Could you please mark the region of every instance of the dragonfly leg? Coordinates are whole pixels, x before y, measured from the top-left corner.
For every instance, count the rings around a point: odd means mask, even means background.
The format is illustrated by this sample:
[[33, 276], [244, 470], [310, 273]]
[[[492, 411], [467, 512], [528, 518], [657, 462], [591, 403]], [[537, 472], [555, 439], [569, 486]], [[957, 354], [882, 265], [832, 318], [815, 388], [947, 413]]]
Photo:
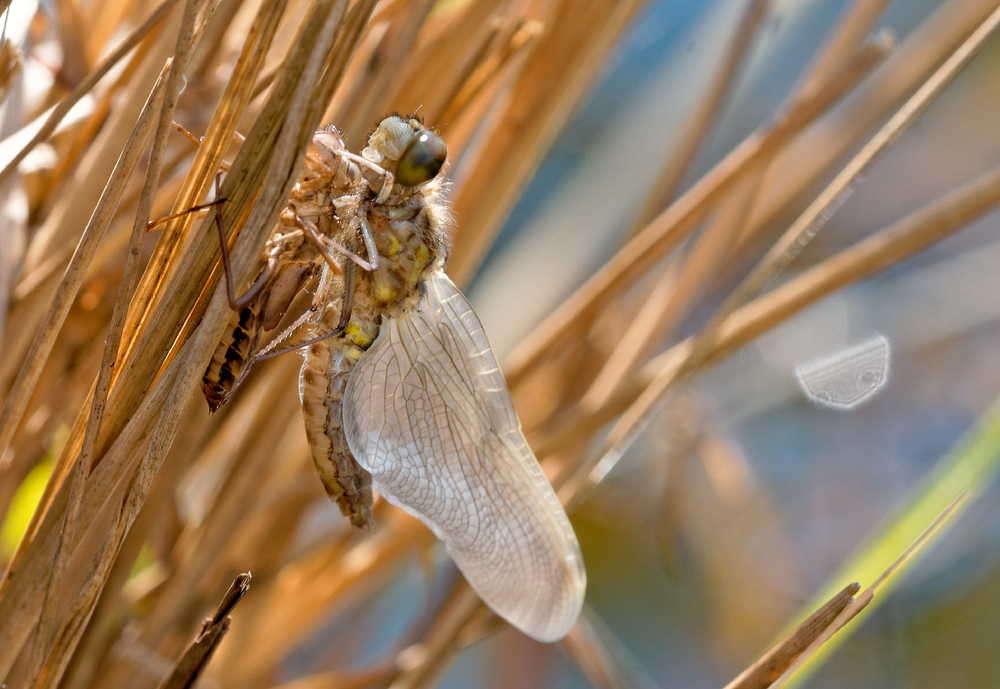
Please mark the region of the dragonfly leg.
[[360, 232], [365, 245], [370, 267], [368, 268], [369, 272], [373, 272], [378, 268], [379, 262], [379, 256], [371, 228], [367, 219], [367, 203], [363, 205], [359, 214]]
[[305, 235], [315, 246], [329, 267], [337, 274], [343, 274], [343, 270], [337, 263], [324, 244], [325, 237], [320, 234], [313, 223], [297, 216], [295, 221], [303, 231]]
[[[215, 222], [219, 236], [222, 259], [227, 287], [227, 294], [230, 306], [235, 311], [240, 310], [258, 296], [271, 280], [277, 267], [278, 257], [281, 251], [280, 246], [275, 245], [268, 254], [264, 268], [250, 287], [242, 295], [236, 297], [231, 262], [226, 235], [221, 216], [216, 209]], [[217, 175], [216, 184], [217, 196], [219, 192], [219, 180], [221, 175]]]
[[379, 165], [365, 158], [361, 155], [355, 154], [345, 150], [338, 153], [345, 159], [355, 162], [360, 166], [370, 169], [378, 175], [382, 176], [387, 183], [391, 186], [394, 180], [392, 173], [386, 170]]
[[370, 170], [382, 178], [382, 186], [378, 190], [377, 202], [383, 203], [387, 200], [392, 191], [395, 180], [393, 174], [383, 168], [379, 165], [370, 161], [362, 156], [347, 151], [343, 151], [338, 154], [345, 159], [351, 161], [364, 168]]
[[323, 242], [328, 245], [351, 260], [355, 264], [367, 271], [371, 272], [377, 269], [378, 263], [377, 259], [373, 262], [366, 261], [358, 255], [334, 240], [330, 238], [324, 237]]
[[358, 216], [360, 225], [360, 233], [366, 248], [368, 260], [363, 259], [357, 254], [331, 238], [327, 237], [322, 238], [323, 242], [327, 244], [368, 272], [373, 272], [379, 268], [379, 256], [371, 228], [367, 220], [367, 204], [364, 204]]
[[306, 159], [310, 164], [321, 168], [328, 176], [333, 177], [335, 173], [335, 171], [323, 161], [318, 158], [318, 157], [307, 151]]
[[[173, 219], [192, 213], [208, 209], [221, 204], [229, 199], [220, 197], [220, 185], [221, 173], [216, 175], [215, 183], [216, 197], [213, 201], [197, 205], [179, 212], [168, 215], [148, 222], [147, 227], [147, 232], [153, 231], [158, 227]], [[176, 126], [180, 126], [175, 123]]]
[[276, 338], [266, 347], [253, 357], [252, 363], [276, 357], [308, 346], [327, 339], [340, 336], [344, 331], [349, 323], [352, 314], [355, 282], [355, 270], [353, 265], [348, 264], [344, 273], [345, 281], [343, 303], [338, 325], [335, 329], [307, 339], [293, 345], [272, 351], [273, 347], [285, 339], [306, 321], [311, 312], [304, 314]]
[[348, 264], [344, 277], [344, 295], [343, 295], [341, 312], [337, 328], [332, 332], [343, 333], [349, 323], [352, 314], [355, 289], [355, 269], [353, 265]]
[[170, 220], [192, 213], [208, 209], [225, 202], [228, 199], [222, 198], [218, 198], [213, 201], [197, 205], [182, 211], [165, 216], [159, 218], [148, 222], [147, 228], [147, 232], [153, 231]]

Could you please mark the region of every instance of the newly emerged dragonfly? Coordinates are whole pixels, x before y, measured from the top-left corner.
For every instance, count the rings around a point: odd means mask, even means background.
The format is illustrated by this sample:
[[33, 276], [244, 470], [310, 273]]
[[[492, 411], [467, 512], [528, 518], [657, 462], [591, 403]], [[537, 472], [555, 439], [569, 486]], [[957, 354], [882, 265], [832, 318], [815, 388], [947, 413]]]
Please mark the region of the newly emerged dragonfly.
[[[350, 188], [334, 185], [327, 192], [329, 225], [319, 228], [319, 243], [336, 249], [335, 262], [326, 261], [314, 303], [313, 335], [334, 334], [308, 345], [300, 377], [300, 393], [310, 446], [323, 483], [355, 526], [369, 524], [372, 486], [388, 501], [420, 519], [439, 537], [472, 587], [494, 611], [533, 638], [550, 642], [565, 636], [581, 610], [586, 578], [578, 541], [563, 509], [526, 442], [500, 369], [481, 325], [468, 302], [444, 272], [450, 219], [440, 172], [448, 152], [442, 140], [415, 119], [390, 116], [378, 124], [360, 158], [346, 153], [337, 158], [349, 167]], [[261, 292], [259, 311], [284, 310], [285, 298], [272, 310], [273, 289]], [[269, 246], [286, 264], [293, 253]]]

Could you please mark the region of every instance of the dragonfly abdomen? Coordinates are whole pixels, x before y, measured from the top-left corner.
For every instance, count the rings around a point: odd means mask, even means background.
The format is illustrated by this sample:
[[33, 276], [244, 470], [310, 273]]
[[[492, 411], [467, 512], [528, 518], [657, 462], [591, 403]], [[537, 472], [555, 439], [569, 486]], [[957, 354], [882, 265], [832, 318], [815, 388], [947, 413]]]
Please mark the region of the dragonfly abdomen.
[[259, 344], [261, 333], [261, 315], [259, 302], [255, 300], [248, 305], [233, 314], [230, 321], [208, 367], [204, 373], [202, 385], [204, 394], [210, 408], [213, 413], [228, 401], [236, 383], [242, 375], [244, 366]]
[[342, 337], [315, 342], [308, 349], [300, 374], [299, 385], [306, 431], [315, 466], [326, 491], [355, 527], [370, 526], [372, 501], [371, 475], [359, 465], [352, 455], [344, 433], [342, 415], [343, 397], [350, 374], [361, 354], [370, 347], [378, 333], [378, 327], [374, 322], [352, 319]]

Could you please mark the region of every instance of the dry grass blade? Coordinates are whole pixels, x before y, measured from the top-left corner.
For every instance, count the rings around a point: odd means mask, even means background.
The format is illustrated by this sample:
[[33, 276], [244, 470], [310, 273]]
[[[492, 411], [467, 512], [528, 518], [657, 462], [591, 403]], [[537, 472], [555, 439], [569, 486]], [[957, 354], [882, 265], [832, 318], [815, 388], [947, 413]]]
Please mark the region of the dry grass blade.
[[388, 678], [395, 671], [393, 666], [384, 665], [384, 666], [359, 671], [347, 672], [333, 672], [321, 673], [275, 686], [273, 689], [370, 689], [377, 687], [388, 686]]
[[[437, 119], [443, 123], [442, 132], [448, 132], [450, 123], [464, 115], [476, 99], [481, 97], [489, 88], [497, 83], [502, 74], [528, 51], [541, 34], [541, 25], [537, 22], [527, 22], [518, 26], [497, 51], [484, 58], [460, 83], [455, 92], [446, 100], [446, 107]], [[461, 140], [455, 142], [461, 147]]]
[[743, 141], [626, 245], [540, 325], [536, 329], [539, 334], [525, 339], [523, 345], [512, 353], [507, 377], [510, 387], [516, 388], [528, 373], [563, 343], [573, 339], [568, 336], [588, 326], [599, 311], [612, 297], [636, 280], [678, 245], [722, 198], [761, 161], [768, 158], [846, 92], [859, 76], [854, 64], [848, 64], [839, 75], [818, 91], [805, 97], [775, 122], [765, 126]]
[[[181, 463], [168, 461], [121, 548], [104, 587], [106, 592], [99, 598], [90, 621], [64, 674], [61, 686], [71, 689], [81, 689], [90, 685], [106, 657], [112, 653], [126, 628], [127, 620], [120, 615], [118, 591], [131, 601], [141, 596], [143, 592], [131, 593], [139, 585], [154, 589], [164, 574], [163, 568], [155, 566], [145, 571], [141, 581], [134, 579], [132, 570], [144, 547], [148, 547], [149, 539], [155, 534], [162, 515], [170, 512], [173, 487], [182, 468]], [[179, 437], [172, 450], [173, 455], [187, 456], [203, 437], [206, 424], [190, 417], [185, 427], [186, 433]], [[131, 648], [123, 637], [124, 648]]]
[[[871, 276], [901, 262], [956, 233], [1000, 203], [1000, 169], [995, 169], [821, 263], [731, 314], [719, 327], [717, 340], [704, 360], [704, 366], [717, 361], [822, 298], [845, 286]], [[533, 439], [533, 445], [541, 456], [551, 452], [587, 428], [615, 419], [627, 408], [642, 408], [670, 388], [677, 385], [688, 357], [692, 355], [693, 340], [685, 340], [650, 361], [632, 382], [591, 415], [576, 419], [548, 437]], [[583, 485], [576, 485], [570, 505], [578, 504], [590, 488], [611, 469], [614, 463], [609, 460], [596, 465]], [[622, 433], [638, 421], [627, 413], [619, 419], [612, 433]], [[643, 395], [647, 396], [644, 402], [636, 402]]]
[[889, 2], [885, 0], [854, 0], [824, 48], [812, 66], [799, 92], [809, 92], [836, 75], [840, 69], [840, 65], [861, 50]]
[[60, 273], [69, 262], [72, 247], [78, 246], [84, 225], [79, 218], [90, 217], [96, 207], [149, 92], [174, 48], [173, 32], [180, 18], [169, 14], [170, 27], [156, 35], [146, 51], [142, 42], [133, 61], [134, 72], [116, 91], [122, 100], [117, 108], [104, 115], [107, 119], [106, 125], [92, 142], [86, 154], [67, 173], [72, 181], [58, 197], [42, 224], [32, 236], [24, 256], [19, 283], [14, 292], [15, 301], [8, 316], [9, 327], [5, 332], [6, 341], [4, 347], [9, 356], [0, 361], [0, 376], [6, 382], [14, 377], [17, 361], [22, 361], [42, 318], [58, 289]]
[[630, 236], [648, 225], [669, 203], [674, 197], [710, 127], [717, 117], [725, 96], [731, 87], [738, 68], [743, 62], [769, 6], [768, 0], [755, 0], [748, 4], [729, 43], [728, 49], [699, 106], [691, 109], [679, 144], [662, 169], [645, 206], [636, 218]]
[[[17, 653], [31, 629], [44, 595], [47, 568], [56, 547], [62, 515], [68, 503], [69, 483], [63, 483], [53, 498], [31, 539], [22, 544], [20, 557], [16, 554], [9, 567], [0, 594], [0, 669], [5, 674], [9, 671]], [[111, 504], [122, 495], [122, 474], [131, 472], [137, 459], [132, 452], [134, 448], [143, 446], [150, 434], [156, 417], [163, 409], [170, 387], [174, 383], [178, 366], [174, 366], [159, 379], [157, 385], [145, 399], [102, 462], [90, 476], [79, 518], [80, 524], [90, 524], [106, 503]], [[83, 539], [78, 528], [74, 546]], [[90, 593], [91, 602], [99, 591]], [[112, 549], [104, 547], [103, 552], [110, 553]]]
[[477, 66], [500, 29], [502, 8], [492, 3], [466, 3], [438, 24], [443, 24], [430, 39], [415, 47], [408, 65], [403, 65], [393, 85], [394, 94], [390, 99], [404, 112], [419, 111], [426, 120], [446, 128], [454, 117], [441, 114], [453, 93]]
[[[129, 480], [125, 493], [113, 517], [106, 535], [94, 554], [81, 591], [61, 627], [42, 673], [41, 686], [54, 686], [59, 682], [102, 591], [127, 534], [144, 503], [153, 480], [160, 468], [173, 441], [180, 419], [199, 369], [192, 368], [188, 360], [192, 352], [205, 345], [206, 338], [203, 330], [180, 352], [176, 367], [180, 372], [166, 373], [159, 382], [175, 392], [163, 401], [163, 407], [150, 438], [147, 451]], [[177, 390], [187, 390], [189, 395], [177, 394]]]
[[161, 689], [188, 689], [197, 681], [229, 628], [231, 621], [229, 615], [249, 589], [251, 576], [248, 572], [239, 576], [233, 583], [220, 604], [214, 616], [205, 620], [201, 628], [184, 653], [175, 664], [171, 675], [160, 685]]
[[731, 258], [739, 236], [757, 193], [757, 179], [761, 165], [750, 171], [745, 182], [726, 200], [684, 258], [676, 272], [666, 270], [642, 309], [581, 400], [581, 411], [585, 414], [594, 412], [604, 406], [646, 353], [656, 338], [665, 332], [671, 332], [691, 307], [704, 288], [722, 269], [727, 259]]
[[381, 67], [375, 71], [358, 79], [357, 83], [363, 85], [363, 91], [354, 93], [350, 103], [345, 103], [340, 115], [351, 113], [350, 118], [345, 118], [341, 125], [347, 141], [363, 141], [365, 133], [381, 112], [386, 111], [385, 93], [395, 74], [400, 71], [412, 52], [418, 32], [434, 5], [433, 0], [419, 0], [407, 4], [400, 17], [393, 21], [380, 41], [371, 59], [371, 65]]
[[[6, 449], [15, 432], [28, 400], [61, 326], [84, 279], [87, 268], [108, 225], [124, 190], [125, 184], [131, 175], [147, 142], [146, 137], [151, 134], [155, 108], [146, 109], [142, 120], [135, 129], [140, 135], [132, 138], [123, 151], [119, 166], [104, 194], [70, 262], [57, 294], [43, 320], [15, 382], [12, 393], [8, 397], [0, 416], [0, 448]], [[156, 106], [155, 97], [162, 96], [162, 86], [158, 86], [153, 93], [150, 101]]]
[[[71, 653], [78, 643], [109, 577], [115, 561], [130, 529], [145, 501], [154, 478], [159, 471], [173, 441], [186, 397], [174, 394], [168, 397], [149, 440], [148, 449], [130, 478], [123, 497], [117, 508], [104, 538], [94, 554], [83, 586], [56, 638], [42, 677], [42, 686], [53, 687], [57, 685], [71, 658]], [[175, 387], [184, 384], [183, 373], [174, 378], [164, 376]], [[192, 348], [188, 348], [184, 355], [188, 355]], [[183, 355], [181, 362], [188, 363]]]
[[[783, 150], [775, 147], [746, 173], [746, 180], [736, 188], [705, 229], [683, 262], [680, 274], [674, 278], [663, 277], [654, 294], [663, 293], [662, 298], [650, 300], [593, 382], [580, 402], [584, 412], [593, 411], [604, 405], [657, 336], [672, 331], [705, 287], [724, 266], [733, 253], [739, 237], [745, 232], [754, 207], [759, 204], [767, 168]], [[859, 0], [836, 29], [798, 89], [789, 99], [792, 111], [808, 103], [811, 97], [830, 83], [859, 80], [883, 59], [893, 45], [892, 40], [863, 44], [864, 37], [878, 17], [882, 1]], [[750, 16], [744, 22], [746, 34], [752, 29], [755, 15], [750, 7]], [[698, 113], [697, 127], [710, 120], [706, 113]], [[652, 219], [647, 217], [642, 224], [648, 223]]]
[[619, 3], [566, 2], [546, 9], [550, 14], [544, 18], [544, 33], [524, 62], [501, 112], [493, 116], [488, 124], [486, 144], [480, 152], [474, 172], [457, 181], [453, 205], [456, 215], [462, 218], [462, 225], [449, 260], [449, 273], [459, 286], [470, 278], [521, 189], [524, 181], [540, 163], [542, 152], [547, 149], [594, 78], [599, 65], [641, 5], [637, 0]]
[[887, 117], [918, 89], [997, 7], [991, 0], [954, 0], [944, 4], [899, 46], [880, 69], [863, 83], [840, 110], [797, 138], [772, 166], [762, 186], [767, 191], [747, 223], [748, 233], [752, 236], [782, 213], [802, 191], [823, 182], [827, 171], [853, 149], [869, 139], [874, 128], [881, 126]]
[[[926, 109], [979, 51], [1000, 27], [1000, 8], [990, 15], [893, 116], [885, 125], [845, 167], [771, 248], [761, 261], [730, 295], [716, 317], [717, 324], [734, 309], [750, 300], [770, 283], [788, 264], [857, 187], [866, 172], [875, 161]], [[711, 324], [705, 328], [709, 332], [715, 324]]]
[[[127, 305], [133, 291], [140, 241], [147, 221], [165, 147], [165, 135], [172, 121], [178, 95], [182, 88], [183, 73], [194, 37], [195, 23], [199, 8], [198, 2], [187, 2], [174, 56], [157, 86], [147, 103], [151, 110], [144, 110], [137, 127], [146, 128], [150, 112], [159, 111], [146, 182], [133, 228], [128, 264], [122, 278], [122, 284], [100, 370], [80, 456], [75, 460], [68, 502], [41, 612], [35, 633], [36, 638], [29, 664], [27, 685], [34, 685], [40, 674], [48, 645], [48, 633], [62, 585], [64, 571], [69, 555], [68, 544], [73, 542], [84, 489], [99, 428], [102, 422], [114, 362], [117, 357]], [[52, 686], [59, 681], [75, 647], [75, 640], [59, 649], [53, 649], [53, 656], [48, 660], [45, 684]]]
[[895, 265], [956, 233], [1000, 203], [1000, 169], [994, 169], [901, 220], [805, 272], [733, 313], [720, 328], [720, 335], [712, 359], [749, 341], [779, 320], [783, 320], [806, 305], [842, 287]]

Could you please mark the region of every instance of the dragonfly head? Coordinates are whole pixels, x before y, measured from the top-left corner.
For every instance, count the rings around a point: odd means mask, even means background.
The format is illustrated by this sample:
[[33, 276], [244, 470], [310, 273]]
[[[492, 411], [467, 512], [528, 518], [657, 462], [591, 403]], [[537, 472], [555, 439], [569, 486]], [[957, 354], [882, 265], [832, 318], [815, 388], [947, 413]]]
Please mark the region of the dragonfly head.
[[[440, 171], [447, 157], [447, 147], [441, 138], [426, 128], [415, 118], [404, 119], [395, 115], [383, 119], [370, 137], [368, 145], [361, 154], [367, 159], [379, 164], [393, 172], [397, 183], [405, 187], [415, 187], [434, 179]], [[391, 170], [394, 162], [395, 169]]]
[[396, 181], [405, 187], [413, 187], [428, 181], [436, 177], [447, 157], [447, 148], [443, 140], [431, 131], [425, 129], [416, 133], [413, 139], [404, 151], [397, 164], [395, 175]]

